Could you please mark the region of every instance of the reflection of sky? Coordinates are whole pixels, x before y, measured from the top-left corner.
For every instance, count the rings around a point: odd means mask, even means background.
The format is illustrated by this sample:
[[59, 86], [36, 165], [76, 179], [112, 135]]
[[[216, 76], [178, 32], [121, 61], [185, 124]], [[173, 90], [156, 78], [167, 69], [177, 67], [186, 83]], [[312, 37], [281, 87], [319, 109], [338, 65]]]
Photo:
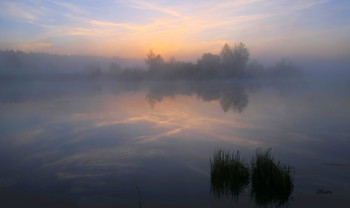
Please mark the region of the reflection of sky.
[[[332, 91], [320, 93], [311, 89], [305, 92], [301, 91], [288, 95], [282, 95], [272, 90], [263, 90], [249, 95], [248, 107], [241, 113], [231, 111], [224, 113], [218, 101], [205, 102], [194, 97], [179, 95], [174, 98], [165, 98], [151, 107], [146, 98], [146, 92], [122, 93], [116, 96], [105, 90], [101, 93], [97, 93], [28, 100], [17, 102], [5, 102], [0, 104], [1, 118], [0, 163], [6, 169], [1, 174], [0, 188], [7, 188], [24, 183], [28, 189], [49, 190], [59, 187], [67, 193], [83, 196], [97, 194], [93, 190], [99, 190], [105, 198], [110, 192], [126, 200], [130, 200], [134, 195], [135, 187], [140, 186], [147, 200], [157, 200], [157, 196], [163, 200], [174, 200], [207, 197], [209, 189], [209, 158], [217, 147], [235, 151], [239, 149], [247, 163], [257, 148], [265, 149], [271, 147], [276, 158], [295, 167], [296, 173], [296, 192], [312, 193], [320, 186], [324, 186], [336, 192], [349, 192], [349, 131], [347, 127], [350, 115], [347, 108], [349, 100]], [[36, 187], [42, 183], [49, 183], [44, 186]]]

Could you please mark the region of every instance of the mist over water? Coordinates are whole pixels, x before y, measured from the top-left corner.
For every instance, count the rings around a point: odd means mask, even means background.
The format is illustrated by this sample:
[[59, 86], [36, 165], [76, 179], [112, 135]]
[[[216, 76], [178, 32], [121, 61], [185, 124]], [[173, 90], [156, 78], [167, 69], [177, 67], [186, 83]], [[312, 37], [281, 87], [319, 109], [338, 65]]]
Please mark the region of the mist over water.
[[[333, 191], [330, 200], [341, 201], [344, 194], [348, 193], [349, 174], [348, 159], [349, 135], [348, 124], [350, 115], [347, 107], [350, 103], [344, 85], [317, 85], [303, 82], [285, 85], [276, 82], [262, 83], [258, 81], [237, 81], [119, 82], [108, 80], [48, 81], [17, 81], [2, 82], [0, 103], [1, 115], [1, 189], [4, 204], [32, 203], [42, 207], [55, 205], [68, 207], [137, 206], [138, 196], [136, 187], [140, 189], [142, 206], [179, 206], [183, 207], [224, 205], [233, 201], [213, 198], [210, 194], [210, 168], [209, 159], [217, 148], [240, 151], [247, 164], [256, 150], [272, 148], [274, 157], [295, 169], [293, 200], [288, 206], [297, 206], [306, 202], [317, 204], [320, 199], [314, 193], [321, 187]], [[248, 191], [243, 191], [237, 202], [242, 205], [253, 206]]]
[[114, 1], [58, 0], [0, 0], [0, 208], [34, 207], [39, 208], [107, 208], [124, 207], [128, 208], [215, 207], [349, 207], [350, 201], [350, 95], [350, 2], [345, 0], [296, 0], [292, 1], [264, 0], [149, 0]]
[[[348, 94], [349, 80], [346, 62], [340, 62], [329, 67], [322, 64], [308, 65], [309, 61], [299, 62], [284, 58], [269, 66], [249, 59], [249, 51], [243, 44], [224, 45], [220, 54], [205, 53], [196, 63], [173, 60], [165, 61], [161, 55], [150, 50], [144, 64], [132, 66], [133, 61], [114, 58], [64, 56], [14, 51], [2, 51], [0, 55], [0, 131], [0, 205], [22, 207], [28, 204], [39, 207], [209, 207], [241, 206], [245, 207], [282, 205], [291, 207], [312, 206], [341, 206], [349, 202], [350, 163], [349, 146], [350, 98]], [[271, 148], [272, 157], [291, 168], [292, 184], [281, 202], [278, 196], [261, 194], [258, 184], [265, 179], [247, 179], [230, 198], [230, 188], [219, 189], [227, 182], [221, 176], [213, 179], [210, 159], [218, 149], [233, 151], [239, 150], [241, 158], [240, 163], [250, 171], [254, 170], [251, 159], [253, 155]], [[216, 179], [217, 185], [213, 196], [213, 183]], [[252, 171], [245, 176], [253, 177]], [[227, 179], [231, 185], [237, 183]]]

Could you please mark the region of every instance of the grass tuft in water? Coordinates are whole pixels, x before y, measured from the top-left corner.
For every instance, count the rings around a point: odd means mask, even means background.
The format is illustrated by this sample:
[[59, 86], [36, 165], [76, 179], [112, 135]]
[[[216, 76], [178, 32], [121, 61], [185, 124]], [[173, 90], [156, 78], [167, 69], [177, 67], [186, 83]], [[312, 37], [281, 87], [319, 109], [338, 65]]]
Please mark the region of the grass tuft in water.
[[271, 155], [270, 149], [265, 152], [261, 153], [257, 152], [255, 157], [252, 159], [251, 168], [251, 196], [254, 200], [257, 205], [263, 207], [273, 204], [277, 207], [285, 205], [288, 201], [290, 196], [293, 191], [293, 175], [291, 167], [283, 165], [278, 162], [276, 163]]
[[219, 198], [231, 198], [238, 199], [239, 195], [249, 183], [250, 177], [249, 172], [249, 168], [245, 166], [240, 157], [239, 151], [231, 153], [220, 149], [215, 151], [213, 156], [210, 160], [211, 170], [211, 193], [215, 196]]

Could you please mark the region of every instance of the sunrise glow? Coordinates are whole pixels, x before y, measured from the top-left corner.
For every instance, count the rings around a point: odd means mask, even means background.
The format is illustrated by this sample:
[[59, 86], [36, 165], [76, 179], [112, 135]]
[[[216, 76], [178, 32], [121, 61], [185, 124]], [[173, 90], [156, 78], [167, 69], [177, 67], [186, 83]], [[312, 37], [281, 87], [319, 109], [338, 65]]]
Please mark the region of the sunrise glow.
[[350, 16], [349, 10], [350, 5], [349, 1], [311, 0], [284, 1], [276, 0], [226, 0], [214, 1], [210, 0], [198, 1], [194, 0], [182, 1], [154, 0], [150, 1], [138, 0], [123, 1], [119, 0], [103, 1], [88, 1], [82, 0], [68, 1], [50, 0], [46, 1], [28, 0], [2, 0], [0, 4], [0, 49], [11, 49], [29, 51], [36, 51], [63, 54], [114, 56], [137, 58], [143, 58], [149, 49], [153, 49], [167, 57], [175, 57], [180, 59], [191, 60], [198, 58], [204, 52], [218, 52], [224, 43], [237, 41], [246, 43], [253, 55], [270, 54], [280, 54], [284, 55], [299, 54], [323, 56], [334, 56], [350, 52], [349, 38], [350, 28], [349, 20]]

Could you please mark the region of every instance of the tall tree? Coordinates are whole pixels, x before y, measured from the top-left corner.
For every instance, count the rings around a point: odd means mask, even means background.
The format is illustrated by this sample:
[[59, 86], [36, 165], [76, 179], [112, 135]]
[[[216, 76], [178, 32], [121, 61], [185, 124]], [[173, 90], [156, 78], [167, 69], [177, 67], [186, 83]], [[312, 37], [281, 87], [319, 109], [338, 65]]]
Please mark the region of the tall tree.
[[237, 43], [232, 46], [230, 46], [227, 44], [224, 45], [220, 53], [222, 67], [224, 68], [224, 72], [226, 76], [238, 76], [236, 77], [243, 75], [244, 71], [245, 68], [249, 60], [249, 51], [245, 46], [243, 43]]
[[150, 70], [153, 71], [158, 70], [164, 63], [164, 61], [161, 55], [160, 54], [156, 54], [152, 51], [154, 50], [150, 50], [148, 54], [147, 53], [147, 58], [145, 60], [146, 64], [148, 64]]

